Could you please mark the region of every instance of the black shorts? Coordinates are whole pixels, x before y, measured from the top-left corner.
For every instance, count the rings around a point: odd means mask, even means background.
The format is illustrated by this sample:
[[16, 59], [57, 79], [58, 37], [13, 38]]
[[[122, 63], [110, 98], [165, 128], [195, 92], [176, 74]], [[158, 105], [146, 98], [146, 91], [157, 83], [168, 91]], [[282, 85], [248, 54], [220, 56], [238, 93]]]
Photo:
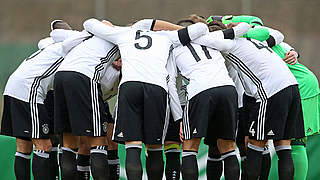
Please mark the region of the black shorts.
[[[44, 104], [36, 104], [35, 106], [31, 106], [30, 103], [22, 101], [12, 97], [5, 95], [4, 98], [4, 107], [2, 120], [1, 125], [1, 134], [4, 135], [15, 137], [28, 140], [32, 138], [35, 139], [48, 139], [52, 133], [53, 127], [51, 127], [52, 123], [48, 117], [48, 114]], [[33, 110], [30, 109], [33, 108]]]
[[105, 110], [105, 106], [103, 102], [101, 89], [100, 84], [82, 74], [77, 72], [67, 71], [61, 71], [56, 73], [54, 80], [54, 109], [55, 133], [69, 132], [73, 132], [71, 133], [78, 136], [102, 136], [106, 135], [107, 127], [106, 117]]
[[236, 117], [238, 105], [237, 98], [237, 92], [233, 86], [222, 86], [220, 87], [211, 88], [201, 92], [195, 96], [190, 99], [187, 103], [185, 110], [185, 115], [183, 121], [183, 131], [185, 139], [200, 138], [205, 137], [205, 144], [210, 145], [215, 145], [218, 138], [229, 140], [234, 140], [236, 131]]
[[115, 122], [115, 130], [113, 136], [113, 140], [120, 143], [131, 141], [141, 141], [146, 144], [163, 144], [167, 128], [169, 121], [169, 115], [168, 94], [162, 87], [155, 85], [147, 83], [130, 81], [131, 82], [126, 82], [120, 85], [118, 99], [118, 103], [117, 114]]
[[258, 102], [249, 106], [249, 131], [248, 129], [250, 139], [261, 140], [273, 139], [274, 140], [286, 140], [294, 138], [300, 138], [304, 137], [304, 125], [302, 112], [301, 105], [300, 95], [299, 90], [297, 85], [293, 85], [286, 88], [277, 93], [271, 97], [264, 101]]
[[105, 111], [107, 119], [107, 123], [114, 124], [114, 119], [111, 114], [110, 111], [108, 102], [106, 102], [104, 103], [105, 107]]
[[249, 128], [249, 108], [251, 105], [256, 103], [256, 99], [245, 94], [243, 94], [243, 107], [239, 108], [238, 111], [238, 125], [236, 139], [236, 143], [239, 144], [245, 144], [245, 136], [249, 136], [249, 132], [248, 134]]

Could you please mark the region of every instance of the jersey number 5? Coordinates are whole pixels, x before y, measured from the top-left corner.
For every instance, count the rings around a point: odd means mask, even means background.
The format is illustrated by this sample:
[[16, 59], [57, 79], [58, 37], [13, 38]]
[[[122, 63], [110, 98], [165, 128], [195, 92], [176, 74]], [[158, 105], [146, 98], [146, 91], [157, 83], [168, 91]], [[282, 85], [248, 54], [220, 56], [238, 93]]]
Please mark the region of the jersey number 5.
[[146, 35], [143, 35], [139, 34], [143, 31], [140, 30], [136, 31], [135, 41], [136, 40], [137, 40], [141, 38], [146, 38], [148, 42], [146, 46], [141, 46], [139, 45], [141, 44], [137, 43], [134, 44], [137, 49], [143, 49], [141, 50], [149, 49], [152, 45], [152, 38], [150, 36]]

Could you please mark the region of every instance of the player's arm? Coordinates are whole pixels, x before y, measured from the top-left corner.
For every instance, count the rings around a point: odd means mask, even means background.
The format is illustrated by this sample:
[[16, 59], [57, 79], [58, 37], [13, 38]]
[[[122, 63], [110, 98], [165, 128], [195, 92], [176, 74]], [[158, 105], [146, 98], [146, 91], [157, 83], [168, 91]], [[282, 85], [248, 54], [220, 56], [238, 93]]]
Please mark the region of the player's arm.
[[177, 72], [177, 68], [175, 64], [173, 57], [172, 59], [172, 54], [170, 54], [167, 65], [167, 70], [169, 74], [168, 88], [170, 101], [170, 107], [173, 117], [175, 121], [180, 120], [182, 119], [182, 115], [183, 111], [182, 111], [180, 102], [179, 97], [177, 92], [176, 83]]
[[66, 38], [62, 43], [62, 56], [64, 56], [73, 48], [85, 40], [91, 37], [92, 37], [92, 35], [86, 31], [81, 31], [83, 32], [78, 32], [74, 34], [70, 37]]
[[123, 35], [123, 33], [128, 31], [128, 27], [122, 27], [107, 25], [96, 19], [93, 18], [86, 20], [83, 24], [84, 29], [89, 32], [95, 35], [96, 36], [106, 40], [115, 44], [118, 44], [120, 40]]
[[47, 38], [41, 39], [38, 43], [38, 47], [39, 49], [43, 49], [48, 46], [54, 43], [55, 43], [53, 39], [54, 38], [48, 37]]
[[234, 27], [223, 30], [222, 30], [224, 37], [224, 39], [230, 39], [239, 38], [248, 32], [251, 28], [251, 27], [248, 23], [244, 23], [242, 22], [235, 26]]
[[167, 30], [171, 31], [183, 29], [185, 27], [177, 25], [166, 21], [153, 19], [144, 19], [142, 20], [141, 20], [132, 25], [133, 28], [145, 30], [151, 30], [156, 31]]
[[55, 29], [50, 32], [50, 36], [54, 41], [54, 42], [58, 43], [56, 42], [61, 42], [70, 37], [75, 35], [79, 34], [79, 31], [71, 30], [59, 29]]
[[252, 28], [251, 27], [247, 33], [243, 35], [244, 38], [248, 38], [255, 39], [261, 41], [263, 41], [267, 40], [270, 36], [269, 30], [267, 28], [260, 26]]

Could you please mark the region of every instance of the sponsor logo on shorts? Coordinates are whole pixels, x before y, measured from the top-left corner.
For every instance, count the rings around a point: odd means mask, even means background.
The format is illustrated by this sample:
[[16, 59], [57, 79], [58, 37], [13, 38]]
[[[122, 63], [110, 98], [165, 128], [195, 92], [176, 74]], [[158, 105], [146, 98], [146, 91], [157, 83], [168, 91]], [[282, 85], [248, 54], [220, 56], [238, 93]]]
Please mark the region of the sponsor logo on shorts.
[[91, 130], [86, 130], [87, 133], [91, 133]]
[[49, 128], [48, 124], [43, 124], [42, 126], [42, 130], [44, 134], [48, 134], [49, 132]]
[[272, 136], [274, 136], [275, 135], [271, 129], [267, 134], [267, 135]]
[[106, 133], [107, 131], [107, 122], [104, 122], [103, 125], [103, 132]]
[[26, 130], [23, 132], [28, 133], [30, 132]]
[[121, 132], [116, 136], [119, 137], [123, 138], [124, 137], [122, 132]]
[[193, 134], [197, 134], [197, 129], [195, 128], [193, 132]]

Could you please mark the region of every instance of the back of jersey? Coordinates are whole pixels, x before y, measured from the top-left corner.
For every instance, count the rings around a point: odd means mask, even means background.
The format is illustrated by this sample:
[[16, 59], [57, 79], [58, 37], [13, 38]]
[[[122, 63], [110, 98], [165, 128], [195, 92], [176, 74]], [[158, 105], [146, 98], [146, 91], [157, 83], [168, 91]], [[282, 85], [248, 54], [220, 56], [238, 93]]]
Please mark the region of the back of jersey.
[[263, 43], [259, 41], [252, 39], [247, 39], [241, 38], [235, 40], [235, 46], [231, 50], [227, 51], [228, 55], [226, 56], [241, 74], [243, 76], [247, 76], [242, 79], [248, 79], [244, 83], [245, 89], [252, 87], [253, 83], [256, 87], [255, 93], [251, 94], [255, 96], [255, 98], [259, 99], [263, 96], [268, 98], [283, 89], [291, 85], [297, 84], [296, 80], [286, 65], [278, 55], [270, 48]]
[[172, 51], [174, 60], [182, 75], [189, 79], [190, 81], [189, 85], [187, 86], [188, 90], [188, 97], [189, 99], [198, 93], [209, 88], [227, 85], [234, 85], [233, 80], [229, 77], [228, 72], [224, 63], [224, 59], [219, 51], [209, 48], [205, 46], [192, 43], [190, 43], [185, 46], [178, 46]]
[[110, 65], [114, 59], [119, 58], [118, 49], [115, 45], [105, 40], [95, 36], [93, 36], [72, 49], [66, 56], [65, 59], [57, 71], [73, 71], [78, 72], [85, 75], [90, 78], [99, 81], [104, 74], [106, 67]]
[[[53, 76], [55, 72], [63, 60], [61, 43], [55, 43], [37, 51], [24, 60], [17, 69], [10, 77], [6, 85], [4, 95], [8, 95], [14, 97], [23, 101], [27, 102], [29, 101], [29, 97], [32, 91], [36, 91], [41, 96], [37, 97], [37, 103], [43, 103], [43, 99], [44, 100], [49, 87], [53, 80]], [[40, 86], [42, 88], [37, 88]]]
[[148, 83], [157, 85], [162, 87], [166, 90], [168, 89], [167, 86], [166, 79], [168, 75], [167, 71], [165, 67], [166, 66], [170, 48], [172, 44], [169, 38], [159, 32], [144, 31], [132, 28], [121, 35], [118, 45], [120, 50], [122, 61], [122, 75], [121, 84], [128, 81], [136, 81]]

